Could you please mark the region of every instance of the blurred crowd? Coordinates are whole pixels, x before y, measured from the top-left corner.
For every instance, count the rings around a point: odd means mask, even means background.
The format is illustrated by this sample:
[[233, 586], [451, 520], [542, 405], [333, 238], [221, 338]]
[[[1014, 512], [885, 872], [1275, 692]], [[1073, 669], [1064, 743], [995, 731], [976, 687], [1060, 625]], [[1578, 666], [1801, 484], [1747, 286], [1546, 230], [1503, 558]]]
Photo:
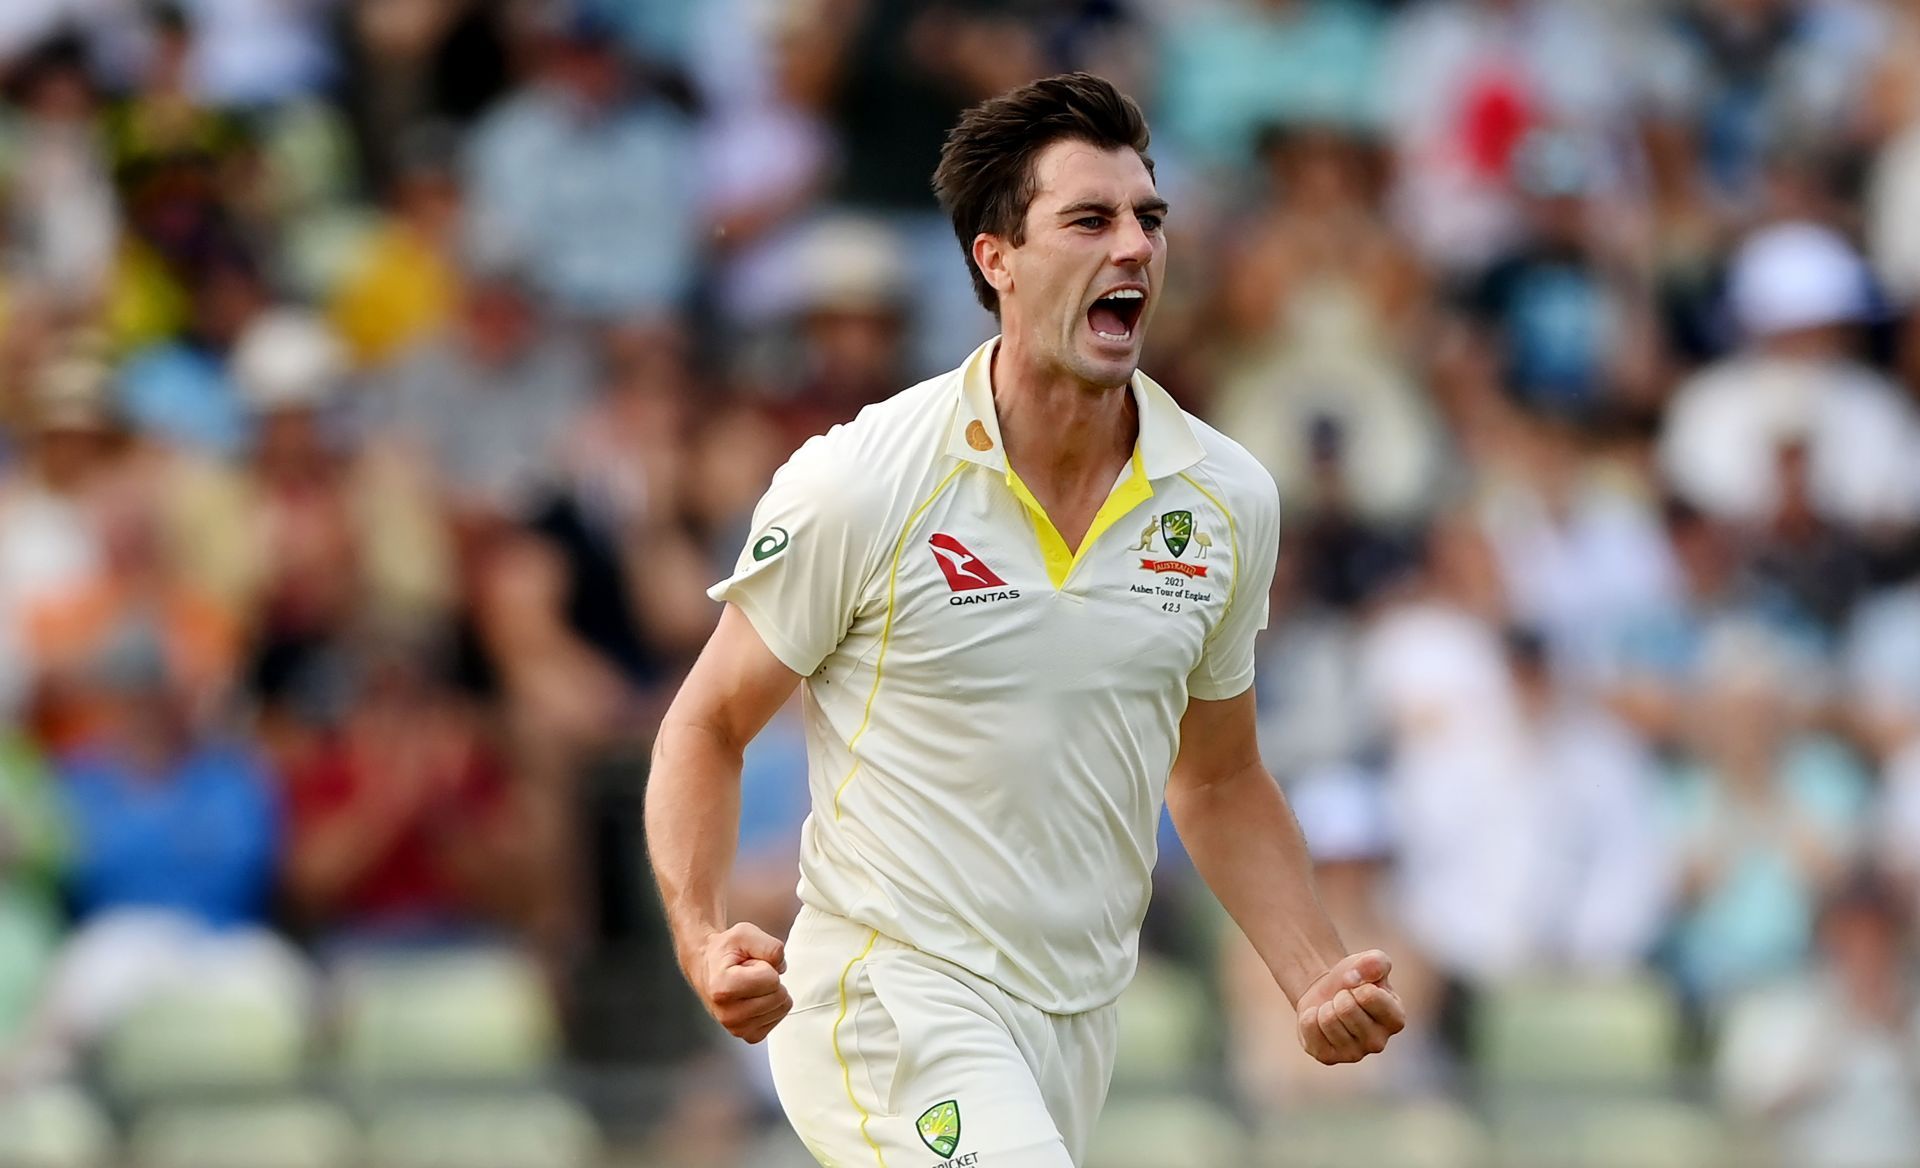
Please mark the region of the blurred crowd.
[[[957, 360], [991, 332], [928, 184], [944, 130], [968, 104], [1044, 73], [1084, 67], [1116, 80], [1148, 108], [1173, 253], [1144, 368], [1269, 466], [1287, 516], [1258, 689], [1268, 764], [1289, 788], [1348, 942], [1389, 947], [1419, 1025], [1385, 1060], [1325, 1073], [1292, 1058], [1291, 1013], [1249, 951], [1210, 920], [1170, 833], [1148, 948], [1199, 972], [1223, 1005], [1230, 1090], [1256, 1110], [1324, 1095], [1442, 1092], [1472, 1068], [1475, 1002], [1530, 979], [1659, 978], [1722, 1102], [1828, 1163], [1839, 1131], [1920, 1141], [1920, 1004], [1909, 960], [1920, 893], [1920, 4], [1912, 0], [230, 0], [6, 0], [0, 18], [0, 1077], [31, 1080], [83, 1073], [91, 1046], [156, 986], [219, 977], [310, 980], [362, 952], [505, 946], [540, 969], [584, 1059], [690, 1059], [704, 1085], [752, 1072], [709, 1061], [659, 942], [634, 812], [652, 725], [718, 615], [702, 590], [733, 563], [758, 492], [799, 441]], [[791, 913], [806, 756], [788, 713], [750, 751], [736, 910], [779, 929]]]

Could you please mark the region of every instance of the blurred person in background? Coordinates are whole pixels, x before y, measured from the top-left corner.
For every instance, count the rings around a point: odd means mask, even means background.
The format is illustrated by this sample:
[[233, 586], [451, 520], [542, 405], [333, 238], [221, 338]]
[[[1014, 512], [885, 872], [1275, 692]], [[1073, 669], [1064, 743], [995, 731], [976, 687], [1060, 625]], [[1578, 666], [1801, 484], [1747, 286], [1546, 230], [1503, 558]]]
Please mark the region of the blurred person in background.
[[38, 370], [27, 400], [19, 458], [0, 475], [0, 724], [13, 724], [23, 711], [35, 684], [27, 654], [27, 617], [39, 607], [94, 579], [102, 554], [93, 512], [96, 499], [113, 475], [121, 445], [109, 393], [109, 369], [103, 362], [77, 354], [49, 359]]
[[1780, 1152], [1778, 1162], [1812, 1168], [1896, 1168], [1910, 1163], [1920, 1132], [1920, 1069], [1914, 1061], [1920, 1046], [1920, 1013], [1915, 1000], [1912, 902], [1869, 867], [1853, 872], [1824, 897], [1819, 912], [1813, 961], [1784, 984], [1767, 987], [1740, 1000], [1728, 1015], [1714, 1060], [1716, 1086], [1723, 1102], [1739, 1117], [1758, 1121]]
[[133, 615], [90, 653], [75, 680], [99, 716], [93, 729], [59, 763], [59, 794], [71, 843], [64, 887], [77, 925], [53, 968], [11, 1071], [33, 1075], [59, 1074], [112, 1024], [155, 993], [180, 983], [304, 985], [302, 962], [265, 926], [283, 837], [274, 783], [253, 745], [206, 716], [176, 682], [160, 626]]
[[[252, 430], [247, 459], [238, 469], [232, 524], [239, 529], [230, 572], [241, 576], [256, 654], [271, 655], [337, 639], [367, 624], [395, 631], [442, 628], [455, 598], [453, 552], [440, 508], [422, 468], [404, 463], [392, 449], [370, 447], [350, 429], [346, 347], [316, 314], [277, 307], [252, 322], [235, 347], [232, 373]], [[214, 513], [201, 512], [195, 525], [218, 521]]]
[[993, 331], [993, 322], [968, 293], [963, 264], [955, 258], [951, 223], [940, 213], [927, 180], [937, 164], [940, 143], [966, 106], [1028, 81], [1044, 72], [1044, 50], [1031, 15], [1002, 0], [967, 5], [945, 0], [827, 0], [818, 19], [831, 36], [819, 45], [832, 121], [841, 136], [841, 158], [829, 203], [834, 207], [882, 218], [897, 233], [908, 256], [917, 303], [909, 354], [909, 377], [923, 377], [953, 365]]
[[691, 68], [705, 111], [699, 127], [704, 173], [704, 210], [710, 224], [714, 307], [726, 329], [750, 335], [788, 310], [785, 291], [806, 268], [795, 252], [832, 180], [840, 149], [825, 109], [830, 97], [834, 0], [708, 0], [695, 10]]
[[66, 313], [83, 312], [97, 305], [105, 291], [119, 233], [119, 215], [106, 148], [99, 130], [100, 97], [88, 67], [82, 40], [62, 35], [42, 44], [18, 69], [12, 81], [13, 111], [0, 106], [0, 189], [6, 192], [5, 214], [13, 220], [9, 234], [14, 249], [9, 259], [13, 274]]
[[332, 80], [336, 68], [326, 38], [326, 17], [335, 0], [179, 0], [197, 32], [191, 67], [196, 90], [212, 104], [256, 109], [309, 94]]
[[290, 681], [282, 695], [313, 733], [286, 756], [284, 787], [289, 820], [283, 877], [295, 921], [322, 954], [371, 949], [496, 943], [550, 924], [554, 906], [537, 904], [537, 894], [552, 887], [536, 878], [555, 840], [540, 834], [525, 786], [510, 774], [478, 705], [452, 687], [441, 655], [416, 635], [383, 630], [344, 643], [336, 656]]
[[1638, 273], [1625, 266], [1618, 243], [1607, 238], [1594, 197], [1599, 180], [1596, 163], [1571, 135], [1536, 129], [1515, 149], [1511, 162], [1523, 227], [1519, 237], [1498, 252], [1466, 298], [1465, 312], [1503, 357], [1502, 389], [1527, 410], [1577, 424], [1592, 424], [1625, 416], [1648, 416], [1656, 409], [1657, 335], [1650, 304]]
[[1855, 358], [1852, 330], [1870, 314], [1869, 272], [1848, 243], [1828, 227], [1789, 221], [1761, 229], [1743, 241], [1731, 265], [1728, 298], [1743, 338], [1741, 349], [1690, 377], [1677, 391], [1665, 418], [1659, 449], [1661, 471], [1679, 495], [1718, 520], [1752, 527], [1779, 513], [1783, 501], [1782, 448], [1804, 446], [1805, 472], [1816, 514], [1867, 536], [1920, 518], [1920, 486], [1913, 470], [1920, 432], [1913, 402], [1899, 387]]
[[159, 444], [220, 460], [235, 458], [246, 442], [246, 413], [230, 374], [232, 349], [251, 322], [272, 305], [272, 295], [258, 258], [239, 245], [217, 226], [210, 237], [187, 244], [194, 252], [186, 288], [191, 314], [182, 332], [130, 353], [119, 369], [118, 401], [132, 429]]
[[1706, 646], [1689, 714], [1689, 752], [1667, 793], [1665, 819], [1681, 864], [1677, 911], [1663, 956], [1691, 1005], [1710, 1010], [1723, 1006], [1731, 996], [1793, 971], [1808, 955], [1817, 905], [1861, 851], [1869, 806], [1868, 778], [1840, 742], [1812, 733], [1806, 722], [1810, 670], [1791, 644], [1760, 627], [1726, 626]]
[[1408, 366], [1428, 288], [1419, 262], [1382, 217], [1373, 163], [1377, 145], [1325, 124], [1273, 126], [1263, 140], [1270, 190], [1239, 222], [1245, 235], [1225, 256], [1212, 304], [1209, 417], [1243, 442], [1273, 475], [1291, 505], [1318, 511], [1334, 503], [1321, 497], [1328, 438], [1336, 444], [1341, 500], [1362, 523], [1392, 527], [1418, 521], [1433, 504], [1445, 461], [1444, 439], [1430, 405]]
[[185, 576], [167, 545], [162, 520], [164, 499], [143, 475], [119, 475], [96, 503], [100, 555], [92, 573], [31, 605], [24, 614], [25, 644], [35, 680], [30, 720], [39, 741], [59, 755], [106, 734], [117, 714], [112, 692], [88, 680], [95, 662], [136, 630], [150, 629], [166, 666], [168, 695], [196, 719], [212, 718], [230, 697], [239, 667], [243, 633], [239, 614]]
[[1237, 1098], [1255, 1114], [1313, 1106], [1329, 1100], [1398, 1096], [1433, 1088], [1443, 1070], [1432, 1036], [1440, 986], [1401, 923], [1392, 901], [1392, 872], [1397, 854], [1391, 805], [1381, 776], [1358, 766], [1337, 762], [1304, 770], [1288, 787], [1288, 798], [1308, 842], [1321, 901], [1344, 939], [1408, 956], [1395, 962], [1395, 986], [1408, 1005], [1409, 1026], [1382, 1057], [1329, 1069], [1309, 1058], [1290, 1038], [1294, 1014], [1251, 946], [1230, 929], [1222, 933], [1217, 957], [1226, 1022], [1228, 1069]]
[[1380, 119], [1379, 61], [1388, 24], [1384, 12], [1369, 0], [1206, 0], [1169, 19], [1160, 36], [1158, 120], [1178, 158], [1203, 171], [1233, 176], [1254, 161], [1265, 129], [1277, 125], [1311, 125], [1348, 133], [1376, 130]]
[[1414, 4], [1395, 21], [1381, 66], [1385, 115], [1397, 161], [1396, 212], [1415, 244], [1446, 275], [1471, 277], [1514, 240], [1524, 226], [1513, 185], [1515, 153], [1536, 128], [1562, 132], [1590, 162], [1602, 168], [1597, 182], [1611, 188], [1619, 180], [1604, 168], [1630, 134], [1627, 119], [1635, 94], [1634, 75], [1606, 18], [1594, 6], [1562, 0], [1463, 0]]
[[666, 312], [681, 307], [692, 291], [700, 238], [695, 140], [689, 118], [660, 94], [643, 89], [647, 77], [623, 57], [612, 26], [590, 8], [558, 6], [551, 27], [535, 48], [537, 67], [532, 83], [496, 106], [472, 131], [467, 168], [472, 229], [524, 257], [535, 285], [562, 315], [600, 319]]
[[444, 330], [431, 335], [368, 380], [367, 412], [379, 438], [430, 470], [435, 484], [463, 536], [526, 518], [555, 475], [558, 445], [592, 396], [595, 374], [593, 354], [581, 337], [552, 324], [530, 284], [531, 273], [515, 253], [498, 250], [500, 241], [470, 241], [459, 309]]
[[1704, 173], [1724, 196], [1752, 208], [1764, 201], [1767, 161], [1789, 147], [1809, 146], [1837, 153], [1848, 144], [1845, 137], [1879, 46], [1880, 22], [1870, 6], [1819, 0], [1678, 0], [1659, 14], [1656, 34], [1643, 39], [1638, 69], [1647, 101], [1657, 116], [1696, 124]]
[[782, 428], [790, 449], [837, 424], [851, 421], [861, 408], [885, 398], [909, 380], [906, 374], [911, 317], [907, 258], [893, 233], [875, 221], [847, 218], [823, 221], [808, 229], [794, 247], [797, 275], [790, 353], [770, 390], [769, 413]]
[[1514, 619], [1539, 630], [1551, 643], [1554, 666], [1571, 686], [1617, 683], [1622, 671], [1623, 643], [1652, 622], [1684, 608], [1685, 579], [1646, 482], [1633, 461], [1590, 433], [1563, 422], [1502, 410], [1497, 442], [1477, 462], [1475, 514], [1493, 548]]
[[381, 367], [445, 328], [458, 308], [460, 293], [460, 246], [464, 202], [455, 160], [451, 126], [416, 126], [400, 149], [387, 209], [328, 296], [327, 315], [361, 367]]

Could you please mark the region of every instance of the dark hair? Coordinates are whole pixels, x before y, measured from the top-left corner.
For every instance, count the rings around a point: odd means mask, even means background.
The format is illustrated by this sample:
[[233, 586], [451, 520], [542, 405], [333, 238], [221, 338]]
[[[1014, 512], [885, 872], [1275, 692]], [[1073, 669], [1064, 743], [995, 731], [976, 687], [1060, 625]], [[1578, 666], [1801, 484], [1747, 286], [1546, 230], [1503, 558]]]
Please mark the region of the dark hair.
[[980, 303], [998, 317], [998, 296], [973, 259], [972, 242], [982, 232], [1000, 236], [1016, 247], [1023, 243], [1025, 218], [1036, 191], [1033, 163], [1045, 148], [1061, 140], [1079, 140], [1103, 149], [1133, 148], [1152, 175], [1148, 126], [1138, 105], [1109, 82], [1092, 74], [1078, 72], [1041, 79], [970, 108], [947, 135], [933, 179], [933, 190], [950, 216]]

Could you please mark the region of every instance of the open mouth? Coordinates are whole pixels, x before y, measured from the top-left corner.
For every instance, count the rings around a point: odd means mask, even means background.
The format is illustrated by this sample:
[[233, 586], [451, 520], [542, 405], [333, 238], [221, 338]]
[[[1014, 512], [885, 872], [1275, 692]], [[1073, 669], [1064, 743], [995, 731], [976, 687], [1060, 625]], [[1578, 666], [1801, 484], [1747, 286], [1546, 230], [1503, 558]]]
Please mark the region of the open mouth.
[[1145, 307], [1145, 293], [1139, 289], [1128, 288], [1118, 290], [1093, 302], [1087, 314], [1089, 324], [1096, 334], [1105, 340], [1119, 342], [1129, 341]]

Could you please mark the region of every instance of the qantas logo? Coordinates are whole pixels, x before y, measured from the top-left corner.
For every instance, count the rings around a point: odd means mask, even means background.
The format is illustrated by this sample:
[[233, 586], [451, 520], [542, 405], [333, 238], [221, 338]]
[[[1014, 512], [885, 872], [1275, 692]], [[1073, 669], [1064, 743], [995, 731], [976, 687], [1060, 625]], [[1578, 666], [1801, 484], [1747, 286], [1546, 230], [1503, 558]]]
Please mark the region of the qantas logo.
[[984, 564], [978, 557], [952, 536], [940, 532], [930, 536], [930, 546], [952, 590], [956, 592], [1005, 586], [1005, 581]]
[[[1005, 581], [957, 539], [944, 533], [936, 533], [929, 538], [929, 546], [953, 593], [948, 602], [954, 606], [1019, 598], [1019, 590], [1007, 588]], [[987, 589], [999, 589], [1003, 591], [981, 592]]]

